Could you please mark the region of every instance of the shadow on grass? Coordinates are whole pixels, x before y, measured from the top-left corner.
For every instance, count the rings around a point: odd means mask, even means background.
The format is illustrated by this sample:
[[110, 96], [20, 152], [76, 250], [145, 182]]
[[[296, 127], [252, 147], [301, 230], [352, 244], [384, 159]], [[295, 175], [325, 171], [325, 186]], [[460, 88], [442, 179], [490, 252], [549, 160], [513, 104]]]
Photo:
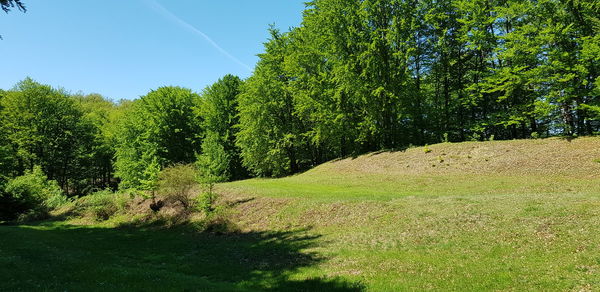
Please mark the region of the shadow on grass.
[[0, 226], [0, 290], [118, 290], [149, 291], [164, 290], [187, 291], [205, 290], [218, 291], [361, 291], [363, 286], [336, 278], [326, 279], [313, 276], [307, 269], [322, 262], [324, 258], [305, 250], [315, 246], [318, 235], [311, 235], [308, 229], [283, 232], [254, 232], [217, 235], [209, 233], [200, 233], [187, 226], [181, 226], [166, 230], [151, 228], [96, 228], [66, 225], [59, 223], [45, 223], [40, 225], [20, 226]]

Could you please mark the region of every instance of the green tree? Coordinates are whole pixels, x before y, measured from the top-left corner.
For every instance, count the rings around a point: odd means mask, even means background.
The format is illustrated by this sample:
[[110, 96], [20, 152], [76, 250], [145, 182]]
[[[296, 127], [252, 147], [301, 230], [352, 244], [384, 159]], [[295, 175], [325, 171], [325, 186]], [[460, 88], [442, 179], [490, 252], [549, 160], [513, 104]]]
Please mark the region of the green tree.
[[111, 101], [98, 94], [91, 94], [80, 96], [74, 96], [76, 103], [83, 112], [83, 120], [88, 127], [88, 131], [92, 139], [88, 140], [85, 146], [88, 151], [81, 161], [81, 167], [85, 174], [85, 180], [80, 184], [90, 187], [104, 189], [110, 186], [112, 181], [114, 172], [113, 167], [116, 142], [111, 132], [111, 125], [114, 112], [118, 110], [117, 106]]
[[243, 165], [255, 174], [263, 176], [279, 176], [296, 172], [300, 169], [301, 154], [304, 143], [302, 134], [303, 126], [295, 111], [293, 97], [288, 87], [292, 76], [287, 76], [284, 66], [289, 40], [288, 35], [280, 34], [277, 30], [271, 29], [271, 38], [265, 45], [266, 52], [259, 55], [260, 59], [253, 76], [248, 79], [243, 85], [239, 99], [240, 130], [237, 135], [237, 144], [240, 148]]
[[[4, 185], [9, 178], [15, 175], [16, 165], [16, 152], [15, 154], [13, 148], [8, 139], [8, 133], [6, 127], [0, 127], [0, 194], [2, 192]], [[0, 113], [2, 113], [3, 106], [1, 105], [3, 104], [2, 100], [6, 92], [0, 89]], [[2, 116], [0, 116], [0, 124], [5, 122]]]
[[199, 106], [197, 108], [197, 112], [200, 117], [206, 136], [202, 144], [202, 153], [198, 159], [200, 168], [205, 167], [211, 167], [216, 164], [220, 165], [220, 170], [215, 173], [221, 180], [238, 179], [243, 178], [247, 176], [247, 172], [242, 164], [239, 147], [235, 143], [235, 139], [238, 129], [236, 126], [239, 122], [238, 115], [237, 100], [242, 82], [238, 77], [231, 75], [227, 75], [215, 83], [205, 89], [202, 94]]
[[127, 110], [118, 123], [115, 168], [117, 177], [121, 178], [121, 186], [127, 188], [140, 188], [144, 172], [155, 159], [162, 169], [166, 166], [179, 163], [194, 163], [196, 154], [200, 148], [203, 133], [202, 129], [193, 109], [198, 100], [199, 96], [188, 89], [177, 87], [162, 87], [135, 101]]
[[21, 82], [2, 99], [2, 122], [1, 126], [11, 146], [16, 153], [18, 171], [32, 169], [34, 165], [40, 165], [50, 180], [57, 180], [60, 186], [66, 191], [73, 190], [69, 187], [72, 182], [81, 179], [82, 169], [78, 167], [81, 157], [88, 154], [88, 150], [84, 147], [90, 138], [88, 125], [82, 120], [83, 114], [70, 97], [63, 91], [54, 89], [49, 86], [40, 84], [28, 78]]

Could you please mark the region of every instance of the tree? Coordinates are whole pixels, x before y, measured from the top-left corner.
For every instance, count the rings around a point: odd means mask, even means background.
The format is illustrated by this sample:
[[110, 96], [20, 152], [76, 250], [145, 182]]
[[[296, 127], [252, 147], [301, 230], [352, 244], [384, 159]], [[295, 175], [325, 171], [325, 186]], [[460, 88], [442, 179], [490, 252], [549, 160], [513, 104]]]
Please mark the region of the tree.
[[[15, 7], [19, 10], [26, 12], [26, 8], [22, 2], [21, 0], [0, 0], [0, 6], [3, 11], [7, 13], [13, 8]], [[2, 36], [0, 34], [0, 40], [2, 40]]]
[[291, 76], [287, 75], [283, 67], [289, 42], [288, 36], [280, 34], [277, 30], [271, 29], [271, 38], [265, 45], [266, 52], [259, 55], [260, 59], [253, 76], [244, 83], [239, 99], [240, 130], [237, 135], [237, 144], [240, 148], [243, 164], [255, 174], [263, 176], [279, 176], [296, 172], [300, 169], [301, 153], [304, 143], [302, 135], [303, 127], [294, 110], [294, 101], [288, 86]]
[[194, 105], [198, 102], [199, 96], [188, 89], [177, 87], [162, 87], [149, 93], [133, 103], [123, 116], [119, 123], [116, 135], [117, 142], [115, 168], [117, 177], [121, 178], [121, 186], [125, 188], [140, 188], [144, 172], [155, 159], [161, 168], [174, 164], [181, 163], [185, 164], [194, 162], [196, 154], [200, 149], [203, 132], [199, 121], [194, 113]]
[[87, 126], [87, 131], [91, 137], [85, 146], [89, 151], [87, 156], [82, 157], [81, 164], [82, 171], [84, 171], [86, 180], [80, 183], [90, 188], [97, 188], [104, 189], [108, 187], [113, 187], [112, 180], [114, 171], [113, 166], [116, 142], [111, 132], [111, 124], [116, 120], [113, 120], [115, 113], [118, 109], [117, 105], [98, 94], [88, 94], [90, 95], [76, 96], [73, 97], [76, 103], [83, 113], [82, 119]]
[[202, 144], [202, 153], [198, 158], [200, 168], [207, 167], [211, 168], [215, 164], [220, 165], [220, 170], [215, 173], [221, 180], [240, 179], [247, 176], [247, 172], [242, 163], [239, 147], [235, 143], [235, 137], [238, 131], [237, 125], [239, 121], [238, 116], [237, 100], [242, 82], [238, 77], [231, 75], [227, 75], [210, 86], [203, 91], [200, 102], [196, 109], [202, 123], [206, 136]]
[[21, 0], [0, 0], [0, 7], [7, 13], [13, 8], [17, 7], [16, 8], [24, 12], [26, 12], [26, 8]]
[[17, 158], [17, 171], [21, 172], [32, 169], [34, 165], [40, 165], [42, 169], [49, 179], [58, 181], [59, 185], [67, 192], [76, 190], [70, 188], [70, 184], [82, 178], [81, 159], [89, 153], [85, 146], [87, 142], [92, 138], [89, 134], [89, 127], [82, 118], [83, 114], [73, 101], [64, 91], [54, 89], [49, 86], [40, 84], [28, 78], [17, 84], [14, 90], [8, 91], [2, 101], [1, 126]]

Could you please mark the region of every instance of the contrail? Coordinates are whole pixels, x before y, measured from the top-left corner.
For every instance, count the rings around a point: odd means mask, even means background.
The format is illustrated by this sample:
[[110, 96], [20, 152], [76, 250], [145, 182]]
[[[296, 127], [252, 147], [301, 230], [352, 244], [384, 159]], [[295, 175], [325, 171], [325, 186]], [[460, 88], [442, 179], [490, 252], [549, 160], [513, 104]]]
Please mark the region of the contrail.
[[174, 22], [182, 27], [187, 29], [195, 33], [203, 38], [211, 45], [220, 52], [231, 60], [243, 67], [249, 71], [252, 71], [252, 68], [235, 57], [228, 52], [219, 45], [214, 41], [207, 35], [195, 27], [184, 20], [178, 17], [171, 12], [163, 6], [157, 2], [153, 0], [147, 0], [146, 2], [154, 9], [170, 20]]

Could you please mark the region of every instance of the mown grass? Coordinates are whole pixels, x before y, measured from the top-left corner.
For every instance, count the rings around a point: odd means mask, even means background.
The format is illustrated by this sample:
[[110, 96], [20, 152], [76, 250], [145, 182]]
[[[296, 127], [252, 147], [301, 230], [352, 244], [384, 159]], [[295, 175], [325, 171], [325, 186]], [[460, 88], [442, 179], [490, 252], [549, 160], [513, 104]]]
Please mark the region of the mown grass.
[[315, 244], [315, 236], [300, 230], [281, 232], [251, 232], [222, 235], [199, 233], [190, 228], [180, 227], [168, 230], [135, 228], [104, 228], [97, 226], [74, 226], [59, 222], [50, 222], [37, 225], [0, 226], [0, 290], [5, 291], [231, 291], [261, 291], [266, 290], [305, 291], [319, 289], [338, 291], [357, 291], [360, 287], [334, 278], [322, 279], [317, 277], [291, 278], [292, 274], [302, 274], [302, 269], [323, 260], [320, 256], [303, 251]]
[[300, 175], [278, 179], [255, 179], [219, 185], [221, 191], [235, 197], [251, 196], [256, 198], [251, 207], [240, 208], [237, 221], [254, 230], [279, 230], [308, 227], [322, 236], [314, 252], [326, 255], [330, 260], [317, 264], [318, 274], [339, 277], [364, 284], [369, 291], [431, 290], [477, 291], [486, 290], [543, 291], [592, 291], [600, 288], [600, 168], [594, 160], [600, 156], [600, 138], [585, 138], [571, 141], [558, 139], [519, 141], [476, 142], [432, 145], [428, 153], [419, 148], [399, 152], [387, 152], [327, 163]]
[[308, 174], [278, 179], [254, 179], [230, 183], [219, 186], [219, 190], [223, 192], [238, 195], [245, 194], [259, 196], [297, 198], [328, 200], [391, 200], [407, 196], [473, 196], [491, 194], [520, 194], [543, 193], [587, 193], [592, 194], [600, 192], [600, 185], [597, 180], [588, 178], [576, 178], [560, 176], [554, 176], [490, 175], [461, 174], [439, 175], [398, 175], [376, 174], [342, 174], [338, 176], [325, 173]]
[[421, 147], [395, 152], [384, 152], [336, 161], [324, 164], [303, 174], [277, 179], [252, 179], [219, 185], [220, 191], [235, 194], [250, 194], [273, 197], [289, 197], [331, 200], [389, 200], [406, 196], [430, 196], [500, 194], [563, 193], [579, 192], [593, 194], [600, 193], [600, 164], [595, 162], [600, 155], [600, 138], [583, 138], [570, 141], [556, 138], [541, 140], [521, 140], [484, 142], [446, 143], [428, 146], [430, 152], [424, 152]]
[[119, 217], [106, 224], [80, 226], [62, 222], [0, 227], [0, 290], [188, 290], [367, 291], [591, 291], [600, 290], [600, 165], [593, 160], [600, 156], [600, 138], [584, 138], [571, 141], [555, 139], [431, 145], [429, 154], [418, 148], [403, 152], [383, 153], [328, 163], [303, 174], [279, 179], [255, 179], [218, 185], [218, 189], [229, 204], [228, 219], [239, 232], [220, 235], [197, 231], [184, 226], [169, 229], [118, 227]]

